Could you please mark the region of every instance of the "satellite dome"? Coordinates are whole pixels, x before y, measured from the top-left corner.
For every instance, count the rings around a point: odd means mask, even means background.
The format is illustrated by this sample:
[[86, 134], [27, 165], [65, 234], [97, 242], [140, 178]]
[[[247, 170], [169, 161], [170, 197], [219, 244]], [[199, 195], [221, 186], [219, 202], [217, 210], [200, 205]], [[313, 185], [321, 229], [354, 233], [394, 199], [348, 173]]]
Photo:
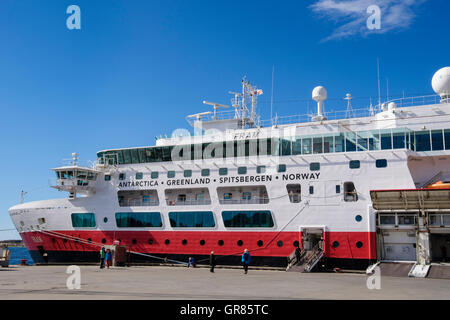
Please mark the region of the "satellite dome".
[[443, 98], [447, 97], [450, 93], [450, 67], [444, 67], [437, 71], [434, 75], [432, 79], [432, 86], [435, 93], [439, 95]]
[[394, 102], [390, 102], [388, 105], [388, 110], [391, 111], [395, 110], [397, 108], [397, 104]]
[[321, 101], [325, 101], [327, 98], [327, 91], [324, 87], [320, 86], [316, 87], [315, 87], [312, 92], [312, 99], [318, 102]]

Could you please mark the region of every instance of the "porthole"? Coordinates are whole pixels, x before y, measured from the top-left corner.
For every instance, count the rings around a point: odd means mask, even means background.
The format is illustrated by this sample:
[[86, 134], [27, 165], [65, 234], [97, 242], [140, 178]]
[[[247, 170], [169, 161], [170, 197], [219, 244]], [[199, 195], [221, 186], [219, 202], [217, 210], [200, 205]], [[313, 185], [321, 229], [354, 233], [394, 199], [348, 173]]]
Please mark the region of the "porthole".
[[362, 248], [363, 244], [361, 241], [357, 241], [359, 242], [356, 242], [356, 247], [358, 248]]
[[334, 241], [332, 244], [333, 248], [335, 248], [339, 247], [339, 242], [338, 241]]
[[103, 220], [105, 224], [106, 223], [108, 222], [108, 218], [106, 217], [105, 216]]
[[63, 241], [65, 243], [67, 243], [68, 239], [67, 241], [67, 238], [64, 238]]
[[264, 246], [263, 245], [263, 241], [262, 240], [258, 240], [257, 242], [257, 246], [260, 247]]
[[88, 240], [88, 243], [92, 243], [92, 239], [90, 238], [86, 239]]
[[133, 239], [132, 240], [132, 244], [137, 244], [137, 239], [135, 238]]
[[203, 246], [204, 246], [206, 242], [204, 242], [206, 241], [202, 239], [201, 241], [200, 239], [200, 245]]
[[166, 239], [165, 242], [166, 245], [169, 245], [170, 244], [170, 240], [168, 239]]
[[223, 240], [219, 240], [218, 243], [219, 246], [223, 246], [224, 245], [224, 241]]
[[188, 241], [185, 239], [182, 240], [182, 245], [187, 245]]
[[360, 215], [356, 215], [355, 219], [357, 222], [361, 222], [362, 220], [362, 216]]
[[106, 243], [106, 238], [104, 238], [100, 241], [104, 244]]
[[237, 243], [238, 246], [242, 246], [243, 245], [243, 241], [242, 240], [238, 240]]
[[277, 244], [278, 247], [282, 247], [283, 245], [283, 241], [278, 241]]
[[56, 239], [54, 238], [52, 238], [52, 242], [55, 243], [56, 241]]
[[148, 241], [148, 244], [151, 245], [153, 244], [153, 239], [150, 238]]
[[299, 245], [299, 240], [298, 242], [297, 240], [293, 242], [293, 246], [296, 247], [300, 246]]

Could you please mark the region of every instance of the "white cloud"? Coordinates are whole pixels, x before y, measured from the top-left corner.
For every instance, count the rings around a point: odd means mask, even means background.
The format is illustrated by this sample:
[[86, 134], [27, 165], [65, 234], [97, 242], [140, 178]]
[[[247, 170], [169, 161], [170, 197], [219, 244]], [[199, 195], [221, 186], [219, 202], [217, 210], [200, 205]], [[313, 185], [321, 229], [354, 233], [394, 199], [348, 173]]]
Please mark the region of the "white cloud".
[[[326, 41], [340, 39], [357, 35], [366, 36], [372, 33], [385, 33], [394, 30], [403, 30], [409, 28], [416, 16], [415, 12], [418, 6], [428, 0], [319, 0], [310, 6], [311, 10], [323, 18], [334, 21], [337, 23], [342, 22], [344, 23], [335, 29], [331, 35], [321, 41]], [[369, 30], [367, 27], [367, 19], [371, 15], [367, 13], [367, 8], [372, 5], [376, 5], [380, 7], [381, 11], [381, 29], [377, 30]]]

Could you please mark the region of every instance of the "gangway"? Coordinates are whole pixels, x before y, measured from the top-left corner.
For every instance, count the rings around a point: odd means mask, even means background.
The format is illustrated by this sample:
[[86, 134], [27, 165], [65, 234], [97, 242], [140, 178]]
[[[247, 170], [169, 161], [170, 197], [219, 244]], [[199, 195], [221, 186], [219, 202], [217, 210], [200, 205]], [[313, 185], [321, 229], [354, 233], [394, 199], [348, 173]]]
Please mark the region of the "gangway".
[[324, 256], [324, 252], [320, 243], [318, 243], [310, 250], [303, 250], [298, 260], [295, 254], [295, 251], [289, 256], [288, 261], [288, 266], [286, 271], [293, 272], [311, 272], [317, 264]]

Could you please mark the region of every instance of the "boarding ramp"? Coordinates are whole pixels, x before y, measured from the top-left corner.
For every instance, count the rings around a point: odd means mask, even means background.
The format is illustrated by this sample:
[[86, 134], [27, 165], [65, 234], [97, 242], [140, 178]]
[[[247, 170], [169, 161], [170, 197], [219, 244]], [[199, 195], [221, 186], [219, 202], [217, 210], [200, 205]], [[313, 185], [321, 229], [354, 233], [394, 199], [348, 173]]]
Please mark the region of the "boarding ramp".
[[288, 261], [288, 266], [286, 271], [291, 272], [311, 272], [317, 264], [323, 257], [324, 253], [319, 242], [313, 249], [309, 250], [303, 250], [298, 260], [296, 256], [295, 251], [289, 256]]

